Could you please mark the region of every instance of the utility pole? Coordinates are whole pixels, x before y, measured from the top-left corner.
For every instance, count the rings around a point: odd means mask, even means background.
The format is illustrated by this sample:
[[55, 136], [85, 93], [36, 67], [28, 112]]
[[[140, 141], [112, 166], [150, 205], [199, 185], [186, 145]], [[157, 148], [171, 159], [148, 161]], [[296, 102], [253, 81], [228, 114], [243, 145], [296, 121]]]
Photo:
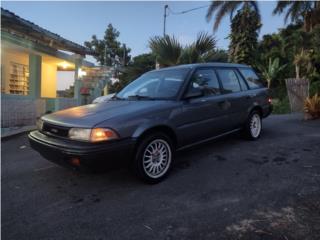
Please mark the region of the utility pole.
[[107, 66], [107, 57], [108, 59], [107, 53], [108, 55], [107, 50], [107, 46], [105, 43], [105, 66]]
[[167, 13], [168, 5], [165, 5], [164, 8], [164, 21], [163, 32], [163, 36], [167, 35], [166, 34], [166, 17], [168, 16]]
[[126, 64], [126, 44], [123, 44], [123, 50], [124, 48], [123, 55], [123, 68]]

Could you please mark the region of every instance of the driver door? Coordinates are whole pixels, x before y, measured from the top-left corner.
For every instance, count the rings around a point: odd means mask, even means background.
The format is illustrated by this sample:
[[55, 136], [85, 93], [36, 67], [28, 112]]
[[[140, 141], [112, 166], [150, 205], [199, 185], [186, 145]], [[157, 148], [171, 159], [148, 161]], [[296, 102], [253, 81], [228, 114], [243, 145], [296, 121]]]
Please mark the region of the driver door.
[[225, 124], [226, 110], [221, 104], [223, 101], [224, 96], [222, 94], [220, 83], [213, 68], [202, 68], [195, 71], [192, 77], [187, 90], [186, 95], [192, 95], [192, 92], [201, 90], [202, 94], [201, 96], [185, 99], [182, 104], [181, 123], [178, 129], [184, 145], [199, 141], [212, 137], [221, 133], [225, 130]]

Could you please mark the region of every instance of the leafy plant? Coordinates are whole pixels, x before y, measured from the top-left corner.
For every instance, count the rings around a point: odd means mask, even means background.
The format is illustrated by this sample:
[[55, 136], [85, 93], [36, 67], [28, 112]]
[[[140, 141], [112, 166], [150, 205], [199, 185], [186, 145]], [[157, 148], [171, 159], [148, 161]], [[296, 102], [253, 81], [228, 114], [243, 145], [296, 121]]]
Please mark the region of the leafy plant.
[[286, 96], [285, 98], [281, 99], [280, 98], [272, 99], [273, 109], [272, 113], [275, 114], [286, 114], [290, 113], [290, 105], [288, 97]]
[[182, 46], [179, 42], [174, 36], [170, 37], [169, 35], [165, 35], [164, 37], [157, 36], [150, 39], [149, 44], [150, 47], [153, 53], [157, 56], [157, 60], [161, 65], [166, 66], [170, 66], [178, 64], [182, 53]]
[[313, 97], [309, 97], [305, 99], [304, 108], [305, 112], [311, 115], [312, 118], [315, 119], [320, 117], [320, 96], [317, 95], [319, 94], [315, 94]]
[[320, 81], [313, 81], [315, 82], [311, 82], [309, 90], [309, 95], [312, 96], [316, 94], [318, 94], [319, 96], [320, 92]]
[[261, 18], [259, 10], [258, 3], [255, 1], [212, 1], [212, 2], [208, 9], [206, 17], [209, 22], [214, 15], [215, 15], [214, 26], [213, 28], [215, 32], [218, 28], [222, 20], [226, 15], [230, 15], [230, 21], [232, 21], [234, 12], [240, 9], [241, 10], [246, 9], [250, 9], [256, 13], [259, 23]]
[[271, 86], [271, 84], [273, 81], [286, 66], [286, 64], [282, 65], [280, 65], [280, 63], [279, 58], [275, 58], [272, 62], [272, 60], [273, 59], [269, 58], [269, 62], [267, 66], [261, 65], [259, 65], [259, 70], [260, 70], [262, 75], [265, 79], [267, 81], [268, 87], [269, 89]]
[[290, 16], [291, 23], [292, 22], [296, 22], [303, 21], [303, 26], [304, 30], [308, 32], [313, 30], [313, 29], [316, 25], [320, 23], [320, 3], [317, 1], [278, 1], [277, 4], [276, 8], [274, 9], [273, 14], [281, 14], [285, 12], [286, 10], [285, 21], [286, 23]]
[[157, 60], [161, 67], [173, 66], [173, 65], [193, 63], [201, 62], [205, 62], [209, 60], [214, 56], [215, 52], [216, 41], [213, 36], [203, 32], [198, 34], [196, 41], [191, 44], [186, 46], [182, 46], [176, 38], [172, 36], [167, 35], [163, 37], [157, 36], [150, 39], [149, 44], [152, 51], [156, 56]]
[[301, 52], [295, 55], [293, 63], [294, 63], [296, 72], [296, 78], [299, 79], [301, 75], [301, 70], [305, 70], [304, 71], [305, 76], [310, 71], [312, 67], [311, 60], [309, 52], [308, 52], [303, 49], [302, 48]]

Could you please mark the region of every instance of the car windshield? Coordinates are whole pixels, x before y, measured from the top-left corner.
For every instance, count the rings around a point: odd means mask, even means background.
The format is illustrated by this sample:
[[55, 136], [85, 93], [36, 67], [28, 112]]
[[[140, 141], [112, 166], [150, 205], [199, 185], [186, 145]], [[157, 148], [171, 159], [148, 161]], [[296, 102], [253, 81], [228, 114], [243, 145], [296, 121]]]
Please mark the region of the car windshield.
[[115, 96], [115, 99], [132, 99], [137, 100], [144, 99], [142, 100], [165, 99], [170, 99], [176, 96], [189, 70], [190, 69], [179, 69], [163, 70], [151, 72], [144, 74], [132, 82], [128, 85]]

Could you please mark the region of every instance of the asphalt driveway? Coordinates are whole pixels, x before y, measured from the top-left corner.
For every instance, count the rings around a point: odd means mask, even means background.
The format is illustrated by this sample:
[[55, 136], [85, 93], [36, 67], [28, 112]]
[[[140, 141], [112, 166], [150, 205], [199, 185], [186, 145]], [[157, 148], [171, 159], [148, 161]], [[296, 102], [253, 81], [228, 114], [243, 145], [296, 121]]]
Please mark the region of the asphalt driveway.
[[2, 205], [2, 239], [160, 239], [316, 239], [320, 239], [320, 121], [302, 121], [300, 115], [273, 115], [264, 121], [264, 130], [260, 140], [253, 142], [245, 141], [237, 134], [194, 148], [179, 154], [176, 165], [168, 178], [162, 183], [155, 185], [147, 185], [140, 182], [123, 167], [111, 169], [99, 174], [84, 174], [64, 169], [48, 162], [29, 147], [26, 135], [19, 136], [2, 142], [2, 187], [1, 195]]

